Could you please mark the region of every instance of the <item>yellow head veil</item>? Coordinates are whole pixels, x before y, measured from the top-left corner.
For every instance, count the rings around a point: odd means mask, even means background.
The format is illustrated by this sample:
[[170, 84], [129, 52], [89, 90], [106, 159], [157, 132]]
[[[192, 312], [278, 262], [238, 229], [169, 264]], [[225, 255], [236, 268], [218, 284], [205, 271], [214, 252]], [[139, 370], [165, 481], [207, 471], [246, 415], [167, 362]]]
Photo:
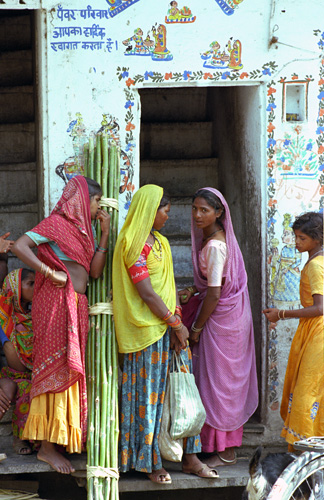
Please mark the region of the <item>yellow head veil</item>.
[[[166, 323], [154, 314], [140, 297], [136, 288], [130, 277], [128, 269], [133, 266], [139, 257], [151, 230], [163, 193], [163, 189], [155, 185], [145, 185], [135, 193], [124, 224], [117, 240], [113, 260], [113, 294], [114, 316], [117, 338], [120, 352], [126, 353], [139, 351], [159, 340], [163, 335], [167, 327]], [[156, 231], [155, 234], [161, 243], [162, 249], [162, 261], [157, 259], [151, 250], [147, 260], [151, 283], [154, 290], [162, 299], [170, 310], [174, 313], [176, 302], [172, 256], [168, 240]]]

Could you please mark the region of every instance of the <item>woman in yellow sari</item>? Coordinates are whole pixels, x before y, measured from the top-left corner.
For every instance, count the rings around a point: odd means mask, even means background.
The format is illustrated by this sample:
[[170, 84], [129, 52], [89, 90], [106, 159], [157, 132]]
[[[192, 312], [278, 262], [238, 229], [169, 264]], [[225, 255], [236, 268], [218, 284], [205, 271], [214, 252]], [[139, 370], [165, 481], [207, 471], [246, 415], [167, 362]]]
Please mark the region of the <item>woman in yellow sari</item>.
[[[120, 463], [120, 471], [125, 472], [131, 469], [146, 473], [151, 481], [161, 484], [171, 483], [171, 477], [162, 466], [162, 461], [158, 443], [167, 375], [169, 369], [170, 349], [181, 350], [184, 361], [191, 369], [191, 352], [187, 346], [188, 332], [181, 320], [181, 309], [178, 300], [174, 277], [172, 257], [168, 240], [159, 233], [167, 220], [170, 207], [170, 200], [163, 195], [163, 188], [153, 185], [146, 185], [139, 189], [134, 196], [126, 220], [117, 240], [113, 261], [113, 291], [114, 317], [119, 351], [124, 354], [121, 400]], [[187, 438], [185, 445], [182, 467], [183, 472], [196, 474], [201, 477], [214, 478], [218, 475], [199, 461], [196, 455], [201, 449], [200, 436]]]
[[281, 415], [284, 421], [284, 426], [281, 434], [287, 441], [292, 451], [294, 442], [308, 437], [324, 435], [324, 334], [323, 311], [323, 288], [324, 284], [323, 275], [324, 262], [323, 255], [323, 218], [321, 213], [310, 212], [302, 215], [296, 219], [293, 225], [296, 241], [296, 249], [300, 252], [308, 252], [309, 257], [301, 273], [300, 290], [301, 309], [289, 310], [268, 309], [264, 310], [267, 319], [273, 323], [288, 318], [300, 318], [299, 325], [293, 340], [289, 356], [285, 379], [281, 407]]

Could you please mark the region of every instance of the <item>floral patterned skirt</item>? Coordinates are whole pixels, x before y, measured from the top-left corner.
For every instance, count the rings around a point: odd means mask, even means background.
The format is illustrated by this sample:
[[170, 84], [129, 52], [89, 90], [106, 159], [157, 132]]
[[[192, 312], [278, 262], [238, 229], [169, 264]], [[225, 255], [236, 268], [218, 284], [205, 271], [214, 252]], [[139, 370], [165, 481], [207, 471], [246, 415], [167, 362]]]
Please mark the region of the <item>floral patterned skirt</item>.
[[[162, 338], [150, 346], [138, 352], [126, 354], [124, 358], [121, 398], [120, 433], [119, 458], [120, 471], [125, 472], [131, 469], [149, 473], [162, 467], [162, 460], [159, 449], [158, 443], [166, 384], [167, 376], [171, 359], [170, 340], [168, 329]], [[199, 435], [184, 440], [184, 453], [197, 453], [201, 451], [201, 444]], [[191, 351], [188, 346], [182, 353], [183, 360], [192, 373]]]
[[17, 384], [17, 391], [14, 400], [11, 402], [15, 404], [12, 417], [13, 435], [21, 439], [28, 415], [30, 407], [30, 403], [31, 377], [31, 371], [21, 372], [8, 367], [3, 367], [0, 372], [0, 379], [9, 379], [13, 381]]

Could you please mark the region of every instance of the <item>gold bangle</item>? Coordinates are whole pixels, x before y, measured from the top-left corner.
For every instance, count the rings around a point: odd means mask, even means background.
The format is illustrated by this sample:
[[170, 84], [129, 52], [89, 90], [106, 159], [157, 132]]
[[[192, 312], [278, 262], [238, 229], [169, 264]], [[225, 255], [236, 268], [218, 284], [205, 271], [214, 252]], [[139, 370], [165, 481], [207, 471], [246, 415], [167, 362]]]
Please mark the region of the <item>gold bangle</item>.
[[203, 327], [199, 328], [196, 328], [195, 326], [195, 322], [194, 322], [191, 327], [191, 330], [195, 333], [200, 333], [203, 329]]
[[44, 274], [44, 264], [42, 261], [41, 264], [40, 271], [38, 271], [42, 274]]
[[280, 314], [281, 310], [278, 310], [278, 319], [281, 320]]
[[285, 310], [282, 310], [283, 316], [282, 314], [282, 319], [285, 319]]
[[176, 331], [181, 329], [183, 325], [183, 324], [181, 321], [180, 324], [174, 327], [171, 326], [172, 329]]

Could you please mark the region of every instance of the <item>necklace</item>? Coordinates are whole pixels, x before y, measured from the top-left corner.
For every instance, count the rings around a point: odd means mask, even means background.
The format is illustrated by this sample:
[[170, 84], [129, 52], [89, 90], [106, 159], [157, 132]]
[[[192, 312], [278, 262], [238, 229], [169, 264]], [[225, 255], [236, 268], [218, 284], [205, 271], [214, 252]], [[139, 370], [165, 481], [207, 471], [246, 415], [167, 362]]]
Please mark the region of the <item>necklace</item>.
[[[154, 240], [152, 247], [152, 251], [155, 258], [159, 261], [163, 260], [162, 259], [162, 245], [160, 241], [151, 230], [150, 233], [153, 236]], [[159, 254], [157, 254], [155, 249], [154, 248], [155, 242], [157, 242], [159, 247]]]
[[223, 231], [222, 227], [221, 229], [219, 229], [215, 231], [208, 236], [202, 239], [203, 242], [207, 240], [217, 233]]
[[317, 255], [322, 252], [323, 252], [323, 249], [321, 249], [318, 251], [309, 258], [306, 264], [311, 260]]

